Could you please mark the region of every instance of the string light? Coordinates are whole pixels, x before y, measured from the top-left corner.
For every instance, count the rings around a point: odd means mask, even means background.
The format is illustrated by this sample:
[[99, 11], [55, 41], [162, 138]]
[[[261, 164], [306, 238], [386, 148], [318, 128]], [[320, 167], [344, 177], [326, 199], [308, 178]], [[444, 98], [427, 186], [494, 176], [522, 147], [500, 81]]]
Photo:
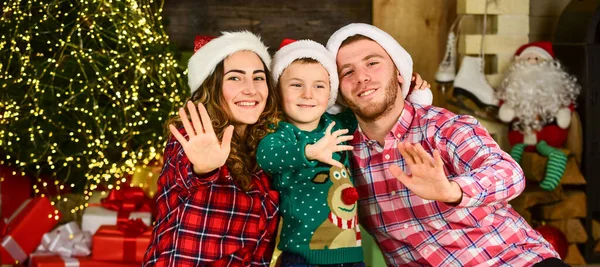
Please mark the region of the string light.
[[[99, 184], [104, 184], [108, 188], [119, 188], [126, 176], [133, 174], [137, 166], [146, 165], [158, 158], [164, 147], [165, 119], [175, 115], [176, 108], [182, 106], [188, 92], [184, 80], [185, 74], [174, 58], [167, 35], [162, 25], [162, 1], [156, 2], [148, 0], [21, 1], [4, 1], [0, 26], [0, 97], [0, 164], [13, 165], [41, 176], [46, 175], [53, 177], [49, 180], [37, 178], [38, 183], [32, 187], [37, 196], [44, 196], [54, 188], [58, 192], [65, 189], [80, 190], [88, 201]], [[86, 203], [70, 209], [74, 213], [87, 207]], [[62, 202], [72, 201], [63, 197]]]

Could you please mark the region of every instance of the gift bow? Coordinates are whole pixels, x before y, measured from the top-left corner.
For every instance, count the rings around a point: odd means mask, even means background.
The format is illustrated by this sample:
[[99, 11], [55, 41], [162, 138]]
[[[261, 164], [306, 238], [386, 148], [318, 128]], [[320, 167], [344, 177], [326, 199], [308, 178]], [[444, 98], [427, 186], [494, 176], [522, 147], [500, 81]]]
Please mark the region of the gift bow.
[[101, 205], [105, 208], [121, 212], [144, 211], [150, 212], [151, 208], [145, 196], [142, 188], [136, 187], [128, 187], [120, 190], [111, 190], [108, 196], [101, 200]]
[[124, 232], [126, 237], [127, 236], [132, 237], [136, 237], [142, 235], [148, 228], [148, 227], [142, 220], [138, 218], [139, 219], [117, 222], [117, 226], [119, 230]]
[[90, 247], [91, 249], [91, 235], [88, 231], [82, 232], [76, 222], [70, 222], [57, 228], [50, 232], [44, 234], [41, 245], [38, 247], [38, 251], [46, 251], [54, 253], [64, 257], [81, 256], [87, 256], [91, 254]]

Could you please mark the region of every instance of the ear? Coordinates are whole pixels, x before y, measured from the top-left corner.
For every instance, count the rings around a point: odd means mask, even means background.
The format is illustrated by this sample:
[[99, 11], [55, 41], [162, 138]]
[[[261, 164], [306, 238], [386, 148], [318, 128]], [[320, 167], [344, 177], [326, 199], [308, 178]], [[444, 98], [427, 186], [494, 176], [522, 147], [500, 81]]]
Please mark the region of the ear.
[[315, 176], [312, 180], [313, 183], [322, 184], [326, 182], [329, 176], [328, 172], [320, 172], [315, 175]]
[[398, 70], [396, 70], [398, 82], [400, 84], [404, 84], [405, 81], [404, 78], [403, 78]]

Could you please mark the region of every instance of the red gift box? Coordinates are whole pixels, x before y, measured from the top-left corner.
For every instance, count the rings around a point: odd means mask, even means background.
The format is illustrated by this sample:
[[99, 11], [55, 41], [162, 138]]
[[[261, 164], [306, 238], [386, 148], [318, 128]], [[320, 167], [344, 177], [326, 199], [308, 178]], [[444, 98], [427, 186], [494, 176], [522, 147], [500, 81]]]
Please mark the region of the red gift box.
[[100, 227], [93, 237], [92, 246], [92, 256], [94, 260], [130, 262], [142, 262], [146, 251], [150, 243], [151, 235], [151, 228], [147, 227], [140, 219], [133, 221], [133, 220], [126, 223], [119, 223], [117, 226], [113, 225], [104, 225]]
[[64, 267], [68, 266], [91, 267], [139, 267], [139, 264], [111, 262], [103, 262], [94, 260], [90, 257], [77, 257], [71, 258], [63, 257], [56, 255], [32, 255], [29, 261], [29, 267]]
[[52, 230], [60, 218], [60, 213], [51, 204], [47, 198], [34, 198], [28, 200], [20, 206], [10, 219], [4, 230], [2, 234], [2, 242], [0, 245], [0, 258], [2, 264], [17, 264], [27, 260], [27, 255], [34, 251], [39, 245], [44, 234]]
[[4, 165], [0, 165], [0, 219], [9, 219], [16, 209], [25, 201], [31, 197], [32, 191], [31, 178], [27, 176], [22, 176], [21, 172], [14, 168]]

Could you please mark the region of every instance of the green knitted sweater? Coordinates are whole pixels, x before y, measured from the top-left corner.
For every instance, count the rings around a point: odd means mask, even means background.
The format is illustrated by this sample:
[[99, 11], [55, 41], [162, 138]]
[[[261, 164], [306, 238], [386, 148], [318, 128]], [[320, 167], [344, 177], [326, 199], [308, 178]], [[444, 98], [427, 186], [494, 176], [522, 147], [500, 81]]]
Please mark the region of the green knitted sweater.
[[309, 132], [301, 130], [288, 122], [281, 122], [276, 132], [268, 135], [261, 141], [257, 149], [257, 162], [262, 169], [272, 176], [273, 186], [280, 194], [280, 208], [283, 222], [278, 249], [302, 255], [311, 264], [334, 264], [358, 262], [364, 261], [357, 218], [357, 194], [349, 171], [351, 151], [335, 153], [333, 157], [344, 164], [345, 168], [341, 169], [330, 165], [306, 159], [305, 150], [306, 144], [313, 144], [324, 136], [326, 128], [333, 121], [337, 122], [332, 131], [345, 128], [352, 134], [355, 130], [358, 122], [350, 111], [336, 115], [324, 114], [315, 130]]

